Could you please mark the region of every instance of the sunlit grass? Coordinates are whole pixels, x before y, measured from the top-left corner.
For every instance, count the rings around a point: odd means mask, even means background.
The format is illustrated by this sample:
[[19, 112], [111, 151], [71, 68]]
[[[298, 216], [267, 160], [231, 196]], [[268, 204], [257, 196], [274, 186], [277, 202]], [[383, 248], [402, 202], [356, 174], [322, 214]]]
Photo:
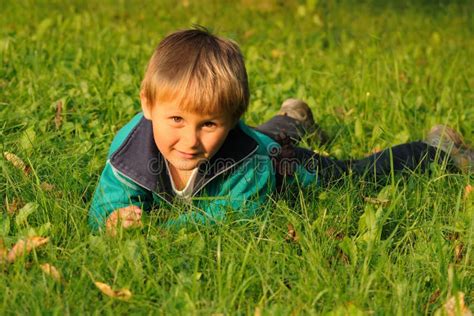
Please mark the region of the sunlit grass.
[[[37, 203], [24, 224], [8, 213], [6, 203], [2, 207], [0, 237], [9, 249], [18, 239], [34, 235], [49, 236], [50, 242], [17, 262], [0, 266], [0, 314], [156, 313], [161, 314], [253, 314], [256, 310], [266, 314], [313, 314], [326, 313], [429, 314], [444, 304], [448, 297], [461, 290], [473, 310], [474, 290], [473, 246], [474, 234], [474, 210], [472, 198], [464, 198], [464, 187], [473, 181], [472, 175], [453, 174], [435, 165], [431, 173], [391, 178], [380, 186], [349, 178], [338, 186], [327, 188], [314, 187], [271, 198], [258, 217], [247, 220], [232, 216], [225, 222], [211, 227], [194, 227], [176, 232], [159, 229], [160, 217], [167, 209], [147, 215], [143, 229], [120, 233], [117, 239], [91, 233], [86, 221], [89, 203], [114, 133], [140, 110], [138, 91], [145, 65], [155, 45], [166, 34], [198, 23], [238, 42], [245, 56], [251, 87], [251, 107], [244, 120], [255, 126], [272, 116], [286, 97], [307, 99], [319, 124], [333, 137], [330, 145], [318, 147], [307, 138], [303, 144], [341, 158], [361, 157], [377, 148], [421, 138], [434, 123], [449, 123], [472, 141], [474, 137], [474, 35], [473, 5], [467, 1], [413, 4], [406, 2], [343, 2], [209, 1], [114, 2], [6, 1], [0, 5], [0, 129], [2, 152], [14, 152], [32, 168], [28, 176], [1, 158], [0, 188], [2, 200]], [[128, 302], [105, 297], [94, 285], [93, 280], [107, 283], [116, 289], [129, 288], [133, 295]], [[51, 263], [62, 273], [62, 285], [42, 272], [41, 263]], [[55, 115], [58, 102], [63, 102], [62, 124], [56, 128]], [[289, 222], [295, 227], [297, 242], [287, 237]], [[432, 299], [438, 288], [441, 295]], [[55, 185], [50, 190], [44, 183]]]

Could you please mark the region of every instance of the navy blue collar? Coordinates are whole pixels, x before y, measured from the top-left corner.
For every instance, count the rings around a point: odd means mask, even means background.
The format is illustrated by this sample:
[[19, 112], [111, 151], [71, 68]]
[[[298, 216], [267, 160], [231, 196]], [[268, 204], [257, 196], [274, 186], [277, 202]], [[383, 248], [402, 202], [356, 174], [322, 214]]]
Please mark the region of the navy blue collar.
[[[171, 178], [167, 170], [163, 156], [156, 146], [153, 136], [152, 122], [143, 117], [139, 122], [132, 130], [119, 148], [110, 156], [110, 164], [124, 176], [144, 188], [157, 194], [171, 202], [175, 195], [171, 185]], [[229, 133], [225, 141], [219, 150], [210, 160], [203, 163], [199, 166], [199, 171], [192, 194], [196, 194], [217, 176], [230, 172], [241, 162], [258, 149], [258, 143], [243, 131], [239, 122]]]

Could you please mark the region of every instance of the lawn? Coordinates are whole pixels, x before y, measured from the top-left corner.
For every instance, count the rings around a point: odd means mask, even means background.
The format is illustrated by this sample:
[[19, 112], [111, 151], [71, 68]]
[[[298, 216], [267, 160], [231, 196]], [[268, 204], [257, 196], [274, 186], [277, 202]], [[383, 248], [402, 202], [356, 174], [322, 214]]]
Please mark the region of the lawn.
[[[423, 139], [432, 124], [445, 123], [457, 128], [472, 144], [474, 137], [474, 3], [470, 1], [247, 1], [45, 1], [5, 0], [0, 2], [0, 128], [1, 142], [0, 289], [0, 315], [13, 314], [230, 314], [281, 315], [318, 314], [341, 315], [430, 314], [443, 309], [449, 298], [463, 291], [466, 306], [474, 311], [474, 194], [466, 194], [466, 187], [474, 182], [473, 174], [447, 172], [443, 165], [433, 165], [429, 173], [416, 172], [409, 176], [392, 175], [381, 186], [349, 176], [339, 185], [327, 188], [312, 187], [274, 196], [255, 218], [245, 219], [233, 216], [214, 226], [194, 226], [176, 232], [160, 229], [161, 218], [171, 210], [159, 209], [147, 215], [143, 229], [123, 232], [115, 238], [92, 233], [87, 224], [87, 211], [113, 135], [140, 110], [139, 86], [148, 59], [157, 43], [169, 32], [199, 24], [238, 42], [244, 54], [251, 87], [251, 106], [243, 119], [252, 126], [271, 118], [285, 98], [296, 97], [307, 101], [320, 125], [331, 137], [331, 143], [321, 146], [306, 139], [304, 145], [339, 158], [362, 157], [378, 149], [411, 140]], [[19, 240], [33, 236], [49, 238], [44, 245], [12, 261], [2, 257]], [[93, 282], [105, 282], [115, 290], [128, 289], [132, 297], [112, 298], [101, 292]], [[56, 267], [59, 275], [53, 274], [46, 264]]]

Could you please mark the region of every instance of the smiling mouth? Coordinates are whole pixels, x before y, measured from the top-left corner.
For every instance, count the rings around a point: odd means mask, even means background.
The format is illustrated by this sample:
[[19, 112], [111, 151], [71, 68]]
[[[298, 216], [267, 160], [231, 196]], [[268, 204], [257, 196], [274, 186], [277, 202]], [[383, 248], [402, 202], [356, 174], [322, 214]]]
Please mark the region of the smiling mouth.
[[201, 154], [199, 153], [189, 153], [177, 150], [176, 150], [181, 156], [187, 159], [190, 159], [198, 157]]

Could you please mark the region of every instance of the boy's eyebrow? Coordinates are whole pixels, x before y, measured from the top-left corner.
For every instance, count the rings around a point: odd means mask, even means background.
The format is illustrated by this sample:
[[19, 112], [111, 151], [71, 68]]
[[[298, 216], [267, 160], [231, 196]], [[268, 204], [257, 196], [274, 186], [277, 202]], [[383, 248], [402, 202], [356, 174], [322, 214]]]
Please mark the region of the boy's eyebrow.
[[221, 120], [219, 119], [225, 120], [225, 117], [223, 116], [217, 116], [213, 115], [215, 116], [210, 116], [203, 119], [206, 120]]
[[[211, 121], [218, 120], [225, 121], [226, 119], [225, 115], [221, 115], [209, 114], [210, 115], [204, 114], [199, 114], [197, 115], [202, 115], [202, 119], [201, 117], [200, 121]], [[167, 117], [178, 116], [182, 116], [187, 112], [180, 110], [176, 111], [171, 112], [173, 113], [168, 113]]]

